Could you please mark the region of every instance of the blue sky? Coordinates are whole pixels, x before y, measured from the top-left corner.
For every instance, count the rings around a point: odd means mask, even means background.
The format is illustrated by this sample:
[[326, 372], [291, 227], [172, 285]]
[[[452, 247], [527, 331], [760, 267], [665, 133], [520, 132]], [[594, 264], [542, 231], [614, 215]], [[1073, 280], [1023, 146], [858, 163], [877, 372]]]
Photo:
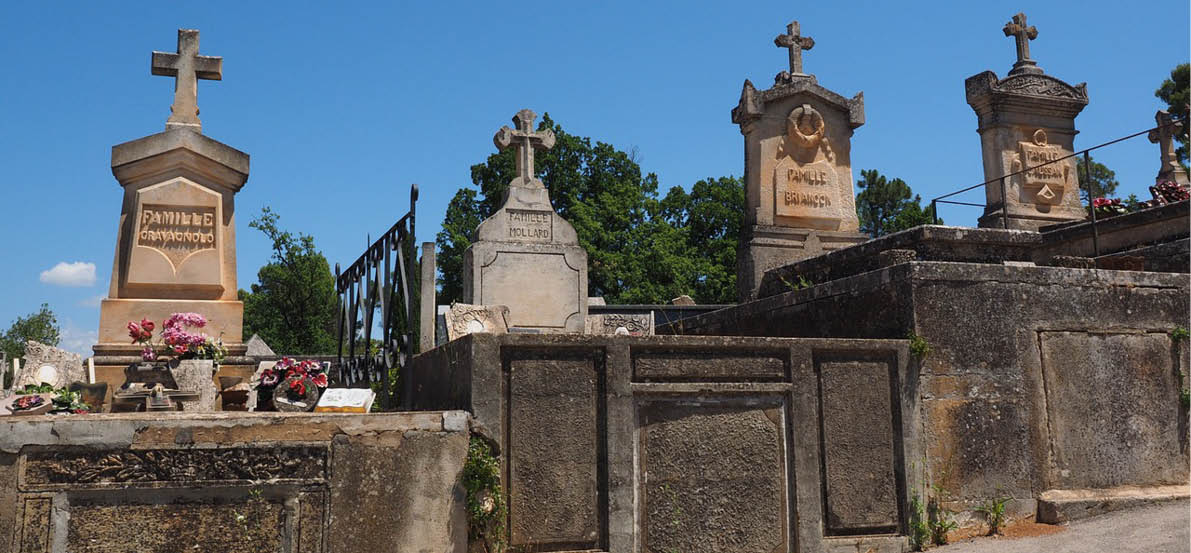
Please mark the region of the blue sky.
[[[224, 2], [6, 3], [0, 8], [0, 50], [6, 65], [0, 80], [0, 157], [4, 192], [0, 220], [0, 330], [46, 301], [58, 313], [67, 348], [87, 353], [98, 325], [98, 301], [108, 290], [122, 192], [110, 172], [110, 146], [163, 130], [172, 99], [173, 79], [149, 75], [150, 51], [174, 51], [178, 27], [201, 29], [201, 54], [224, 56], [224, 81], [200, 81], [198, 97], [205, 134], [252, 155], [252, 175], [237, 198], [239, 285], [247, 288], [269, 255], [268, 243], [246, 224], [264, 206], [272, 206], [287, 229], [311, 234], [331, 262], [349, 263], [362, 252], [368, 233], [376, 235], [407, 210], [409, 184], [419, 183], [418, 239], [432, 240], [451, 195], [470, 182], [469, 167], [494, 151], [491, 136], [521, 107], [549, 113], [569, 131], [637, 151], [644, 170], [658, 173], [663, 189], [743, 171], [742, 138], [729, 118], [745, 78], [767, 88], [787, 58], [771, 41], [794, 18], [817, 43], [803, 61], [823, 86], [849, 97], [864, 90], [867, 122], [854, 133], [853, 170], [873, 168], [908, 181], [924, 199], [982, 181], [976, 117], [964, 101], [963, 79], [990, 68], [1003, 77], [1014, 61], [1014, 45], [1000, 27], [1023, 8], [1040, 33], [1030, 51], [1046, 72], [1072, 83], [1087, 82], [1091, 103], [1076, 121], [1078, 149], [1151, 127], [1159, 103], [1151, 94], [1174, 65], [1188, 59], [1188, 3], [1184, 1], [1081, 2], [800, 2], [707, 3], [675, 2], [303, 3]], [[1121, 195], [1145, 192], [1157, 169], [1157, 149], [1142, 137], [1095, 156], [1118, 173]], [[977, 209], [951, 206], [941, 213], [949, 224], [974, 225]]]

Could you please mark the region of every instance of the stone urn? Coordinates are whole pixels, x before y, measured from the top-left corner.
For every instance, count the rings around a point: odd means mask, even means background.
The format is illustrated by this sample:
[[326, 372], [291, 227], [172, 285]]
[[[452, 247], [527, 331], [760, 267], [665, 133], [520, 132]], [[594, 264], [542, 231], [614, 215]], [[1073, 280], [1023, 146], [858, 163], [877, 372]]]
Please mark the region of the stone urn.
[[171, 369], [179, 390], [199, 392], [200, 396], [199, 400], [184, 401], [182, 407], [184, 412], [215, 412], [219, 410], [218, 403], [218, 392], [214, 380], [216, 368], [212, 359], [186, 359], [171, 363]]

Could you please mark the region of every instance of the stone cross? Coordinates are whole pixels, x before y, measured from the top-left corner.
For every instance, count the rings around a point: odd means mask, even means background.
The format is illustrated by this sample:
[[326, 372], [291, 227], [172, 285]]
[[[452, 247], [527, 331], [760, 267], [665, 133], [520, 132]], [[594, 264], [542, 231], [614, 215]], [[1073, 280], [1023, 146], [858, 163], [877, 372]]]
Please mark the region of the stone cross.
[[151, 73], [155, 75], [176, 77], [174, 102], [166, 126], [167, 130], [175, 128], [188, 128], [201, 133], [201, 122], [198, 116], [199, 110], [197, 104], [197, 79], [222, 80], [222, 57], [199, 56], [199, 30], [178, 29], [177, 53], [160, 52], [156, 51], [152, 52]]
[[521, 109], [512, 119], [517, 128], [512, 130], [507, 126], [503, 126], [494, 137], [494, 142], [498, 149], [503, 151], [511, 146], [517, 147], [516, 164], [518, 176], [510, 185], [528, 188], [544, 188], [544, 184], [534, 175], [534, 150], [547, 150], [553, 147], [555, 142], [555, 137], [552, 131], [548, 129], [538, 132], [533, 131], [536, 114], [530, 109]]
[[1041, 73], [1041, 69], [1036, 67], [1036, 62], [1030, 58], [1029, 47], [1029, 40], [1035, 39], [1038, 35], [1037, 29], [1033, 26], [1028, 26], [1025, 14], [1019, 12], [1013, 16], [1012, 20], [1003, 27], [1003, 31], [1006, 37], [1013, 36], [1016, 44], [1017, 60], [1010, 75], [1021, 73]]
[[787, 25], [787, 33], [778, 35], [774, 40], [776, 46], [789, 49], [789, 70], [792, 75], [803, 75], [802, 60], [802, 51], [812, 49], [814, 45], [814, 40], [810, 37], [804, 37], [800, 35], [800, 25], [796, 20]]
[[1185, 172], [1179, 163], [1176, 156], [1173, 138], [1182, 128], [1183, 122], [1175, 119], [1166, 110], [1159, 110], [1154, 117], [1158, 127], [1148, 133], [1149, 142], [1159, 144], [1161, 165], [1156, 180], [1160, 182], [1168, 180], [1183, 184], [1187, 177]]

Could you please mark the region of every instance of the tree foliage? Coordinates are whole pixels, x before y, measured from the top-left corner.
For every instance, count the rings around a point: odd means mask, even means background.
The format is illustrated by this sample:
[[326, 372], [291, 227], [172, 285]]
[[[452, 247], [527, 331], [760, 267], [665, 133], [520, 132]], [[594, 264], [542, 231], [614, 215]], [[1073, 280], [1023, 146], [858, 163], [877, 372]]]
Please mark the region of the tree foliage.
[[0, 350], [6, 354], [9, 359], [23, 357], [26, 350], [26, 341], [31, 340], [51, 346], [57, 346], [60, 341], [60, 328], [55, 315], [47, 303], [43, 303], [38, 311], [23, 317], [18, 317], [4, 334], [0, 336]]
[[856, 184], [861, 190], [856, 197], [856, 207], [861, 231], [867, 233], [874, 238], [926, 224], [934, 224], [934, 211], [929, 205], [924, 209], [921, 204], [921, 197], [913, 193], [908, 184], [900, 178], [887, 179], [876, 170], [861, 170], [862, 177]]
[[239, 290], [239, 297], [244, 303], [244, 335], [259, 334], [273, 350], [280, 354], [332, 354], [337, 349], [336, 322], [337, 300], [333, 275], [326, 259], [315, 247], [312, 236], [302, 234], [294, 235], [277, 227], [279, 216], [265, 206], [260, 215], [248, 225], [266, 234], [272, 243], [272, 260], [258, 271], [258, 282], [251, 285], [251, 291]]
[[1091, 198], [1109, 197], [1114, 194], [1119, 184], [1115, 177], [1115, 172], [1097, 161], [1089, 155], [1090, 179], [1086, 169], [1083, 156], [1076, 157], [1081, 199], [1085, 204], [1089, 202], [1089, 189], [1091, 193]]
[[[665, 198], [659, 199], [657, 175], [643, 173], [634, 156], [607, 144], [567, 133], [546, 114], [537, 129], [551, 129], [557, 138], [554, 148], [536, 154], [536, 175], [545, 183], [556, 211], [575, 227], [580, 244], [588, 254], [590, 296], [604, 296], [609, 303], [658, 303], [686, 293], [703, 303], [728, 302], [734, 299], [736, 242], [744, 206], [744, 192], [739, 180], [729, 177], [699, 181], [688, 194], [680, 188], [671, 189]], [[448, 303], [462, 299], [463, 254], [472, 241], [477, 224], [497, 211], [509, 184], [516, 176], [513, 149], [490, 155], [486, 162], [471, 167], [472, 183], [479, 189], [462, 188], [449, 204], [437, 241], [441, 302]]]
[[1188, 146], [1191, 135], [1191, 113], [1188, 102], [1191, 95], [1191, 64], [1184, 63], [1176, 66], [1170, 73], [1170, 78], [1164, 80], [1161, 85], [1155, 92], [1155, 96], [1168, 105], [1167, 110], [1171, 115], [1181, 119], [1185, 122], [1181, 131], [1176, 136], [1179, 145], [1175, 151], [1179, 162], [1186, 166], [1188, 162]]

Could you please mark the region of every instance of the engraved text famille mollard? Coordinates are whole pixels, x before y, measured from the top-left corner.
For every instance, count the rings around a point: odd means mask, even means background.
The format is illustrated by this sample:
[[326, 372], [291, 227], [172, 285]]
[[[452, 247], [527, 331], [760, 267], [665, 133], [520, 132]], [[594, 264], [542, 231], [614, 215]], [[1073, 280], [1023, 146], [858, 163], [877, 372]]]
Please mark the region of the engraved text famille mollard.
[[507, 209], [508, 238], [516, 240], [550, 241], [552, 237], [552, 214], [547, 211]]
[[794, 206], [814, 208], [831, 207], [830, 194], [814, 190], [815, 187], [825, 187], [830, 185], [831, 181], [826, 171], [821, 169], [807, 168], [788, 168], [785, 173], [788, 186], [783, 192], [782, 197], [785, 206]]
[[186, 250], [190, 251], [214, 248], [216, 237], [216, 216], [215, 209], [211, 207], [196, 207], [153, 205], [145, 204], [142, 209], [138, 223], [137, 239], [140, 246]]

